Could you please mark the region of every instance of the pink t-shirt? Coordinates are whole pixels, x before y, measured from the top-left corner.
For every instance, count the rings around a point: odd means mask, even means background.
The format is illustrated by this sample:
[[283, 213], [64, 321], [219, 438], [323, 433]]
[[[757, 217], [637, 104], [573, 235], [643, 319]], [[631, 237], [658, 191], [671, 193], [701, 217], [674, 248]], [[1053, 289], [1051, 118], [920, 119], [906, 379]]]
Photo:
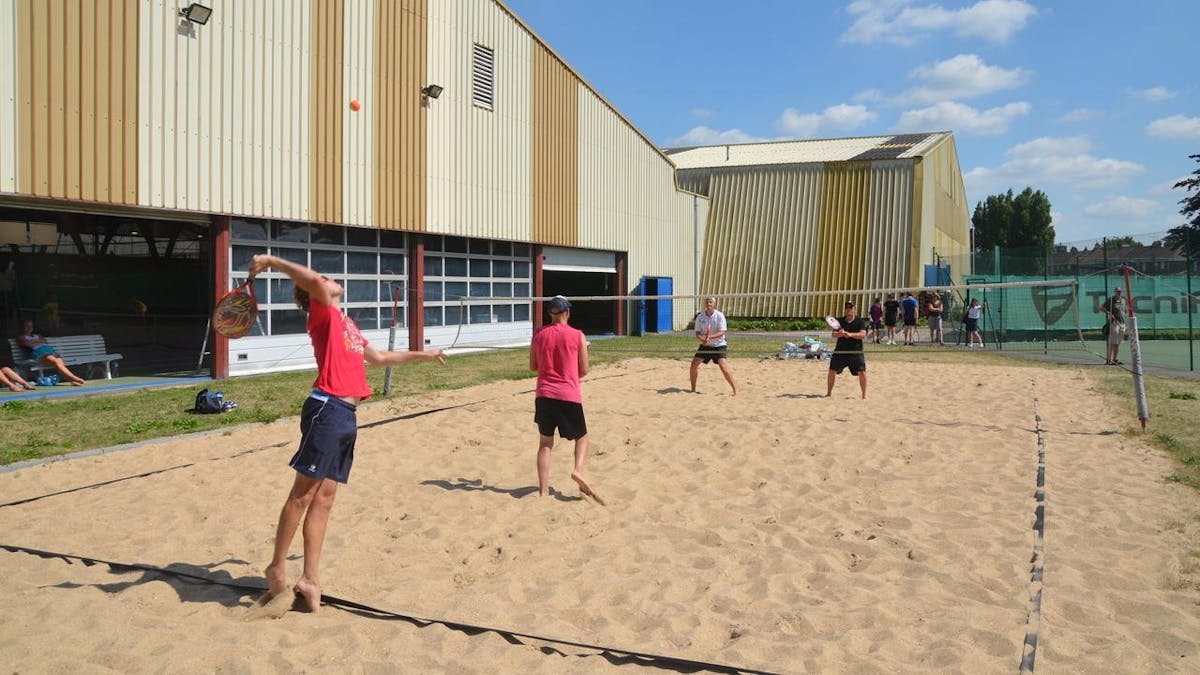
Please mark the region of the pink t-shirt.
[[571, 402], [582, 403], [582, 397], [579, 373], [579, 352], [583, 333], [565, 323], [551, 323], [537, 332], [532, 340], [532, 348], [538, 364], [538, 377], [535, 396], [549, 398]]
[[306, 327], [311, 339], [318, 368], [318, 375], [313, 387], [333, 396], [351, 396], [365, 399], [373, 393], [367, 382], [364, 351], [368, 343], [352, 320], [330, 305], [323, 305], [313, 299], [310, 306]]

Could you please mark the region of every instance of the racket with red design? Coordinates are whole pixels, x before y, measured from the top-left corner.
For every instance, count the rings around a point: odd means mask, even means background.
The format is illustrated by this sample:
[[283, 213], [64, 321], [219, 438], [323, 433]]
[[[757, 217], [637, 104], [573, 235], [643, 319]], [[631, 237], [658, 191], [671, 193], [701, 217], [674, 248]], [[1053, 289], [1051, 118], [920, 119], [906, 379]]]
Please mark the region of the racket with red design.
[[835, 331], [841, 329], [841, 324], [837, 319], [832, 316], [826, 316], [825, 320], [829, 327]]
[[213, 329], [219, 334], [230, 339], [236, 339], [247, 335], [258, 320], [258, 305], [254, 289], [254, 277], [249, 277], [247, 280], [219, 299], [213, 311], [212, 322]]

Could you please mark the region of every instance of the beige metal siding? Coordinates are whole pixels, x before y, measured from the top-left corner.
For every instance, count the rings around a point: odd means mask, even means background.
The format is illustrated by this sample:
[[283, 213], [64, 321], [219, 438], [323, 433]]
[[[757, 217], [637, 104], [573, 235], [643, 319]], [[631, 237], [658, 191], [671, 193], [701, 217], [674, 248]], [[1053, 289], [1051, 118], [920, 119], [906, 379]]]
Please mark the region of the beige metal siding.
[[[428, 81], [445, 87], [440, 99], [430, 101], [427, 113], [429, 153], [428, 232], [527, 241], [532, 237], [531, 102], [531, 37], [516, 20], [495, 3], [469, 0], [439, 0], [429, 4], [429, 54]], [[478, 43], [495, 50], [495, 110], [489, 110], [473, 105], [471, 97], [471, 67], [472, 45]]]
[[[588, 88], [579, 86], [579, 180], [578, 199], [579, 247], [628, 252], [627, 282], [632, 289], [643, 275], [672, 277], [675, 295], [695, 292], [695, 251], [703, 250], [708, 206], [706, 198], [696, 200], [693, 195], [676, 189], [673, 167]], [[695, 300], [676, 300], [673, 317], [676, 328], [682, 328], [694, 315]]]
[[532, 46], [532, 63], [533, 105], [532, 109], [533, 217], [533, 242], [575, 247], [579, 241], [578, 222], [579, 168], [579, 83], [565, 66], [539, 43]]
[[17, 71], [18, 47], [16, 38], [17, 32], [17, 0], [0, 0], [0, 192], [17, 192], [17, 140], [18, 136], [17, 107]]
[[194, 25], [179, 17], [178, 3], [159, 0], [143, 3], [140, 35], [139, 92], [139, 202], [147, 206], [305, 220], [309, 215], [310, 169], [308, 155], [311, 115], [305, 103], [310, 87], [309, 41], [310, 13], [306, 3], [277, 0], [214, 3], [214, 11], [207, 25]]
[[[926, 192], [932, 202], [931, 222], [927, 225], [929, 232], [929, 241], [922, 253], [923, 258], [929, 258], [935, 250], [943, 263], [950, 262], [956, 280], [969, 273], [970, 219], [963, 181], [953, 137], [949, 137], [933, 149], [925, 158], [923, 176], [930, 185]], [[933, 264], [937, 259], [925, 259], [926, 263]]]
[[875, 288], [902, 286], [910, 283], [910, 250], [913, 239], [914, 185], [914, 160], [878, 160], [870, 163], [870, 189], [867, 207], [866, 260], [863, 277], [850, 287]]
[[[341, 222], [354, 225], [368, 225], [373, 223], [372, 207], [374, 201], [372, 192], [374, 169], [374, 139], [372, 119], [377, 113], [373, 88], [373, 66], [375, 29], [374, 0], [344, 0], [342, 95], [339, 103], [346, 112], [342, 129], [342, 200], [343, 210]], [[357, 98], [361, 106], [358, 112], [351, 111], [348, 103]]]
[[[818, 233], [817, 258], [821, 262], [815, 280], [816, 289], [850, 289], [858, 287], [865, 276], [868, 192], [870, 187], [870, 164], [865, 161], [826, 163], [823, 172], [821, 207], [821, 226]], [[839, 313], [840, 307], [830, 298], [823, 306], [815, 308], [821, 313]]]
[[319, 0], [312, 5], [311, 82], [311, 97], [308, 102], [312, 114], [311, 147], [312, 184], [311, 189], [311, 219], [339, 224], [343, 219], [343, 125], [348, 101], [344, 101], [344, 46], [345, 6], [343, 0]]
[[120, 0], [98, 0], [82, 3], [65, 0], [18, 0], [16, 7], [16, 59], [17, 133], [16, 188], [19, 193], [56, 198], [97, 200], [118, 203], [135, 203], [137, 198], [137, 113], [138, 5]]
[[426, 85], [426, 43], [428, 11], [425, 0], [375, 0], [376, 25], [374, 83], [375, 100], [367, 102], [371, 109], [376, 150], [373, 187], [375, 224], [381, 228], [423, 232], [426, 228], [426, 109], [422, 107], [420, 89]]

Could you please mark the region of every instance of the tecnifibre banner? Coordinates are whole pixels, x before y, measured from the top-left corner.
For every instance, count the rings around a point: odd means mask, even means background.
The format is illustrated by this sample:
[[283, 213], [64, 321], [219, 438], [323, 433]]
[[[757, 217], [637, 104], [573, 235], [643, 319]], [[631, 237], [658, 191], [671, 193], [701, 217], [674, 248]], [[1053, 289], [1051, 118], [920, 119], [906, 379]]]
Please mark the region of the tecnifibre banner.
[[[988, 329], [1021, 330], [1073, 330], [1075, 326], [1077, 309], [1079, 326], [1084, 330], [1100, 329], [1106, 319], [1101, 306], [1118, 286], [1125, 292], [1123, 278], [1116, 275], [1077, 278], [1078, 286], [1073, 294], [1070, 287], [1041, 287], [1013, 289], [991, 289], [972, 295], [985, 303], [987, 312], [983, 319]], [[1192, 296], [1188, 297], [1186, 276], [1161, 277], [1137, 276], [1131, 279], [1132, 307], [1138, 319], [1139, 330], [1144, 335], [1156, 330], [1188, 328], [1189, 312], [1194, 327], [1200, 330], [1200, 288], [1196, 288], [1198, 279], [1193, 279]], [[992, 276], [970, 276], [971, 283], [1045, 281], [1044, 277]]]

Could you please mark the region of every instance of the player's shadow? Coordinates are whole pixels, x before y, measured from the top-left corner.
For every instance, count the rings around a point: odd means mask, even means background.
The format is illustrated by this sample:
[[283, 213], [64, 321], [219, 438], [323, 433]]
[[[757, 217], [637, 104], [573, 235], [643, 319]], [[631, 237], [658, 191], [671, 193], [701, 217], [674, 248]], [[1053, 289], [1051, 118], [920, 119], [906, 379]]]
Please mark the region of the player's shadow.
[[670, 394], [675, 394], [682, 393], [689, 394], [694, 392], [677, 387], [667, 387], [667, 388], [655, 390], [657, 391], [655, 392], [661, 395]]
[[57, 588], [70, 589], [92, 587], [114, 595], [153, 582], [163, 582], [172, 588], [183, 603], [216, 603], [229, 608], [248, 607], [266, 590], [265, 578], [259, 574], [234, 577], [229, 571], [214, 568], [227, 564], [250, 565], [246, 560], [228, 559], [219, 562], [201, 565], [181, 562], [175, 562], [157, 569], [147, 569], [141, 566], [116, 563], [106, 563], [110, 574], [121, 577], [138, 576], [125, 580], [106, 583], [84, 584], [65, 582], [53, 586]]
[[781, 394], [777, 396], [778, 398], [801, 399], [811, 399], [826, 398], [825, 395], [810, 393], [796, 393], [794, 394], [790, 393], [788, 394]]
[[[459, 477], [453, 482], [440, 479], [433, 479], [422, 481], [420, 485], [428, 485], [438, 487], [447, 490], [490, 492], [507, 495], [515, 499], [520, 499], [538, 493], [538, 486], [531, 486], [507, 489], [486, 484], [480, 479], [467, 479]], [[581, 501], [582, 497], [565, 495], [551, 487], [549, 495], [557, 500], [566, 502]]]

